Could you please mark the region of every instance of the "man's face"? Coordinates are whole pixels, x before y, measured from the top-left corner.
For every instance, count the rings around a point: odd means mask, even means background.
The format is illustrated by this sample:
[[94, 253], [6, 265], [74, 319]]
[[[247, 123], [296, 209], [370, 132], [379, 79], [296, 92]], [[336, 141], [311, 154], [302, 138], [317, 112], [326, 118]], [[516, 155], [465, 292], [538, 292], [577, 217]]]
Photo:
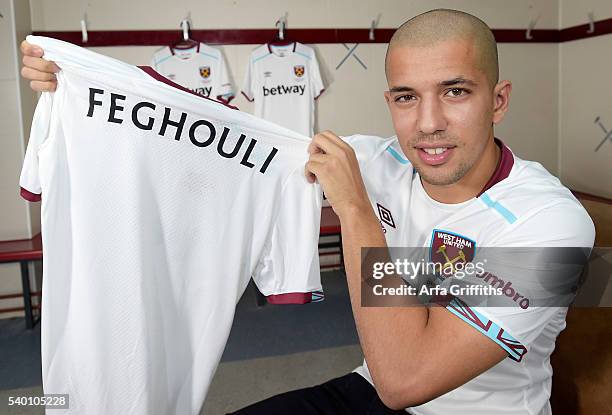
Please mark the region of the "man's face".
[[455, 183], [468, 172], [481, 156], [491, 136], [494, 119], [494, 92], [485, 73], [477, 67], [475, 53], [470, 43], [464, 40], [448, 40], [426, 47], [396, 46], [390, 50], [387, 62], [387, 78], [390, 90], [385, 95], [399, 142], [403, 151], [420, 175], [423, 180], [433, 185], [447, 185]]

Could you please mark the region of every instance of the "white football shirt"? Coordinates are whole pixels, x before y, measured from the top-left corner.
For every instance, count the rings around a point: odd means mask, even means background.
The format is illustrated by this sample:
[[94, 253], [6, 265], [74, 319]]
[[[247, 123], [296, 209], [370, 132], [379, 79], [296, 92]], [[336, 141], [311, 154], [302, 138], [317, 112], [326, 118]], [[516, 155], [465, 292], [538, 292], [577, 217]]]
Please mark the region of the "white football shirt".
[[23, 196], [29, 200], [40, 200], [43, 244], [42, 351], [43, 392], [69, 395], [70, 410], [53, 410], [48, 413], [99, 414], [198, 414], [230, 332], [236, 304], [251, 277], [272, 303], [304, 303], [322, 299], [317, 248], [321, 203], [320, 186], [307, 183], [303, 173], [310, 139], [152, 77], [158, 75], [55, 39], [28, 35], [28, 42], [40, 46], [59, 67], [57, 92], [42, 94], [36, 110], [20, 180]]
[[151, 66], [163, 76], [205, 97], [219, 100], [228, 103], [234, 98], [234, 93], [225, 59], [220, 50], [199, 42], [197, 45], [189, 48], [177, 48], [170, 46], [166, 46], [158, 50], [153, 56]]
[[[407, 247], [428, 247], [432, 254], [441, 244], [461, 246], [468, 258], [479, 247], [592, 247], [594, 240], [594, 224], [579, 201], [553, 176], [538, 163], [522, 160], [500, 141], [496, 140], [503, 152], [496, 172], [478, 197], [459, 204], [443, 204], [429, 197], [423, 187], [419, 176], [403, 153], [395, 136], [385, 139], [369, 136], [352, 136], [344, 139], [356, 150], [369, 198], [383, 228], [388, 246]], [[556, 337], [565, 327], [566, 307], [470, 307], [456, 298], [446, 309], [491, 339], [508, 352], [508, 357], [494, 367], [454, 390], [422, 405], [407, 409], [415, 415], [454, 414], [458, 415], [551, 414], [549, 399], [551, 389], [552, 371], [549, 358], [554, 348]], [[355, 370], [373, 384], [365, 360], [363, 365]], [[520, 267], [538, 269], [538, 264], [524, 263]], [[461, 360], [461, 351], [457, 350], [456, 358]]]
[[292, 42], [286, 45], [265, 44], [258, 47], [252, 51], [242, 92], [249, 101], [255, 101], [255, 115], [308, 136], [314, 136], [315, 102], [324, 89], [315, 53], [313, 49], [298, 42]]

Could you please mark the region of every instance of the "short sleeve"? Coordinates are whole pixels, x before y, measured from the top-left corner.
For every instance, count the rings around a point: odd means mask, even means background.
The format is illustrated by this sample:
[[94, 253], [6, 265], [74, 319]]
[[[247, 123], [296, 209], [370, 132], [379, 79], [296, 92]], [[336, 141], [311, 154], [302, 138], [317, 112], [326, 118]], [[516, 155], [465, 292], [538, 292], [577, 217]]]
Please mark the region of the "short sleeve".
[[40, 201], [42, 192], [39, 171], [39, 166], [38, 151], [49, 135], [51, 117], [53, 102], [53, 93], [48, 92], [44, 92], [39, 99], [35, 111], [31, 127], [30, 135], [20, 176], [20, 193], [23, 198], [32, 202]]
[[246, 99], [250, 101], [254, 101], [254, 72], [252, 55], [251, 57], [250, 55], [245, 78], [242, 90], [242, 94], [244, 95]]
[[454, 314], [490, 338], [508, 352], [512, 359], [520, 361], [546, 329], [552, 325], [558, 330], [564, 329], [567, 307], [574, 299], [584, 266], [588, 260], [594, 241], [595, 232], [593, 222], [579, 202], [567, 200], [541, 211], [512, 229], [498, 243], [501, 248], [480, 248], [481, 253], [488, 249], [491, 254], [483, 254], [475, 261], [486, 262], [485, 273], [480, 283], [484, 286], [490, 285], [501, 290], [501, 294], [487, 304], [498, 303], [498, 306], [470, 306], [465, 298], [455, 297], [446, 308]]
[[312, 94], [315, 100], [322, 94], [325, 89], [321, 76], [318, 61], [316, 57], [316, 53], [313, 51], [310, 71]]
[[320, 186], [316, 184], [308, 184], [302, 169], [295, 170], [287, 180], [280, 197], [280, 205], [277, 210], [277, 216], [260, 260], [253, 274], [253, 278], [260, 291], [267, 297], [268, 302], [275, 304], [300, 304], [323, 300], [323, 294], [320, 279], [318, 244], [322, 198]]
[[217, 88], [217, 94], [216, 98], [221, 101], [225, 103], [229, 103], [235, 96], [232, 84], [230, 78], [229, 72], [226, 61], [224, 57], [223, 53], [219, 52], [219, 74]]

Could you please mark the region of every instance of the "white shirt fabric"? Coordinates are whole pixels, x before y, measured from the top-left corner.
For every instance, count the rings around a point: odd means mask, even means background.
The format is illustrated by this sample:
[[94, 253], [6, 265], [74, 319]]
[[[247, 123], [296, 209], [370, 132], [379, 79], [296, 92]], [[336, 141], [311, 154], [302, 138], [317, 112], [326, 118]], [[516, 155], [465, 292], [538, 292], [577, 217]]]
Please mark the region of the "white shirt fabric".
[[220, 50], [202, 43], [189, 48], [178, 48], [170, 46], [166, 46], [156, 51], [152, 58], [151, 65], [155, 70], [165, 77], [205, 97], [219, 100], [228, 103], [235, 97], [226, 62]]
[[28, 35], [27, 41], [44, 49], [46, 57], [59, 65], [57, 92], [42, 94], [36, 110], [20, 180], [23, 196], [29, 200], [40, 200], [43, 244], [42, 369], [44, 393], [69, 394], [70, 410], [49, 410], [54, 414], [198, 414], [230, 332], [236, 304], [251, 277], [272, 303], [305, 303], [322, 299], [317, 248], [321, 203], [321, 187], [307, 182], [304, 173], [309, 138], [153, 78], [156, 74], [54, 39]]
[[250, 56], [244, 86], [242, 92], [249, 101], [255, 101], [255, 115], [308, 136], [312, 137], [314, 132], [315, 110], [315, 101], [324, 90], [316, 55], [313, 49], [298, 42], [293, 42], [286, 45], [276, 45], [268, 44], [262, 45], [253, 50]]
[[[407, 247], [431, 247], [441, 235], [454, 235], [457, 241], [481, 247], [585, 247], [592, 248], [595, 234], [592, 220], [572, 193], [538, 163], [523, 160], [512, 153], [508, 147], [497, 141], [502, 148], [502, 159], [494, 176], [482, 194], [477, 197], [456, 205], [443, 204], [430, 198], [423, 188], [420, 177], [403, 153], [395, 136], [385, 139], [369, 136], [352, 136], [344, 139], [355, 148], [371, 203], [381, 222], [388, 246]], [[453, 301], [446, 309], [477, 330], [489, 337], [508, 352], [508, 357], [498, 364], [465, 384], [448, 393], [419, 406], [406, 409], [417, 415], [451, 414], [460, 415], [520, 414], [547, 415], [551, 413], [549, 398], [551, 389], [552, 371], [549, 358], [554, 348], [556, 337], [565, 327], [566, 307], [530, 307], [525, 310], [519, 307], [469, 307], [460, 301]], [[363, 365], [355, 370], [373, 384], [365, 360]], [[459, 349], [455, 358], [462, 358]], [[520, 264], [527, 268], [535, 264]]]

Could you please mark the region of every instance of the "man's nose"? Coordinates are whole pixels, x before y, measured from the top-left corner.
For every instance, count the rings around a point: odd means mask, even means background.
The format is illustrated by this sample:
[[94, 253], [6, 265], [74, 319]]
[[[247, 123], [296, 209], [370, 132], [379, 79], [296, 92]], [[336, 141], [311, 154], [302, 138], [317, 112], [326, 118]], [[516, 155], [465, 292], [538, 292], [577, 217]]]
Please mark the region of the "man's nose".
[[434, 98], [423, 98], [419, 104], [418, 113], [418, 119], [417, 124], [419, 129], [422, 134], [434, 134], [437, 132], [446, 130], [446, 122], [443, 111], [442, 105], [438, 99]]

